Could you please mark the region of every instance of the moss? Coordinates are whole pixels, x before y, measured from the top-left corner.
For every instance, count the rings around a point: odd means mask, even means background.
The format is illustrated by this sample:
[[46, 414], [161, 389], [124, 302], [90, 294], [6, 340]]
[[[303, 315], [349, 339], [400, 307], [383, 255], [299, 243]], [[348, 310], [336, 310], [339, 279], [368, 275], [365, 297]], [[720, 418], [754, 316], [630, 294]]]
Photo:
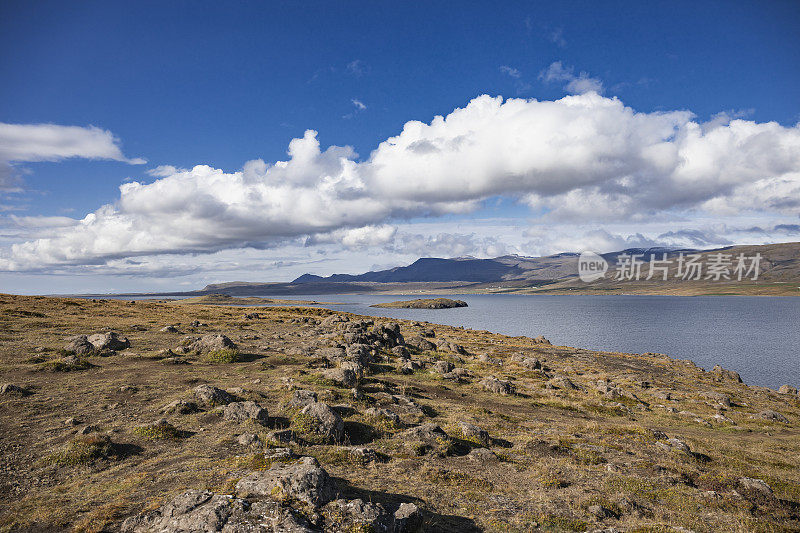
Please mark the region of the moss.
[[542, 528], [555, 528], [559, 530], [572, 531], [584, 531], [589, 528], [589, 524], [582, 520], [550, 514], [541, 514], [536, 518]]
[[445, 485], [466, 486], [474, 490], [485, 491], [492, 491], [494, 487], [492, 483], [486, 480], [472, 476], [466, 473], [438, 468], [423, 471], [423, 477], [428, 482]]
[[185, 432], [179, 430], [172, 425], [166, 422], [161, 423], [156, 423], [137, 427], [133, 429], [134, 433], [150, 440], [168, 440], [184, 438], [186, 436]]
[[114, 453], [114, 446], [108, 436], [104, 435], [90, 435], [78, 437], [67, 444], [65, 448], [48, 456], [45, 462], [49, 464], [53, 464], [61, 466], [70, 466], [88, 464], [98, 459], [111, 457]]
[[240, 360], [240, 351], [230, 348], [225, 348], [227, 349], [218, 350], [207, 353], [203, 358], [203, 362], [214, 364], [224, 364], [236, 362]]

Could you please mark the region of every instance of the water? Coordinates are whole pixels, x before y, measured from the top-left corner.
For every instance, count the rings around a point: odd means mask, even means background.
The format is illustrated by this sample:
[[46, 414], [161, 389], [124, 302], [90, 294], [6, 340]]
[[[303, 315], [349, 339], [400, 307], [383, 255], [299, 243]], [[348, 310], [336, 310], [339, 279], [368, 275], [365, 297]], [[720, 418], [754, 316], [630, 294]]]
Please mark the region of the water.
[[[410, 296], [364, 295], [328, 295], [273, 296], [277, 298], [340, 302], [342, 305], [323, 305], [331, 309], [366, 315], [423, 321], [490, 331], [509, 335], [544, 336], [556, 344], [598, 350], [634, 353], [659, 352], [680, 359], [689, 359], [708, 370], [716, 364], [738, 372], [747, 384], [777, 388], [783, 383], [800, 386], [800, 298], [786, 297], [713, 296], [699, 297], [607, 295], [601, 296], [511, 295], [440, 295], [465, 300], [470, 307], [441, 310], [393, 309], [371, 308], [370, 304], [414, 298]], [[439, 295], [424, 295], [431, 298]]]

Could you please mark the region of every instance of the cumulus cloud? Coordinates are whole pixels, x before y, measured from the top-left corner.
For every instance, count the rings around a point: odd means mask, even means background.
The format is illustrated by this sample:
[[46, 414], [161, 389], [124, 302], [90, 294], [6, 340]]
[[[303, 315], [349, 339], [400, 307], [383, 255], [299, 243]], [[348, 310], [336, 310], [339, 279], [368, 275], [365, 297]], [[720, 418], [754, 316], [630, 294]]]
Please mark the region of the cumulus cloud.
[[564, 67], [561, 62], [557, 61], [552, 63], [549, 67], [540, 74], [540, 78], [548, 82], [565, 82], [564, 88], [569, 92], [573, 94], [581, 94], [589, 92], [603, 93], [604, 89], [602, 81], [597, 78], [591, 77], [587, 72], [581, 72], [577, 75], [574, 74], [574, 67]]
[[505, 244], [492, 237], [479, 237], [473, 234], [440, 233], [436, 235], [408, 234], [398, 234], [394, 249], [398, 252], [418, 257], [460, 257], [471, 256], [481, 258], [492, 258], [507, 254], [507, 248]]
[[[404, 219], [473, 212], [489, 197], [514, 197], [544, 213], [542, 221], [627, 221], [672, 212], [702, 211], [706, 213], [753, 212], [800, 214], [800, 128], [736, 119], [706, 127], [686, 111], [642, 113], [625, 106], [621, 101], [592, 92], [546, 101], [480, 96], [446, 116], [437, 116], [429, 123], [409, 121], [399, 134], [384, 141], [363, 161], [348, 147], [331, 146], [323, 150], [313, 130], [289, 143], [288, 159], [271, 163], [260, 160], [248, 161], [239, 172], [225, 172], [203, 164], [187, 170], [159, 166], [154, 183], [131, 182], [121, 185], [119, 198], [67, 227], [54, 229], [56, 235], [18, 242], [0, 256], [0, 270], [22, 270], [41, 265], [101, 264], [120, 258], [161, 254], [212, 252], [229, 248], [272, 246], [288, 239], [333, 240], [348, 246], [380, 246], [393, 230], [387, 224]], [[597, 241], [614, 242], [606, 236], [594, 235]], [[439, 246], [435, 240], [422, 246]]]

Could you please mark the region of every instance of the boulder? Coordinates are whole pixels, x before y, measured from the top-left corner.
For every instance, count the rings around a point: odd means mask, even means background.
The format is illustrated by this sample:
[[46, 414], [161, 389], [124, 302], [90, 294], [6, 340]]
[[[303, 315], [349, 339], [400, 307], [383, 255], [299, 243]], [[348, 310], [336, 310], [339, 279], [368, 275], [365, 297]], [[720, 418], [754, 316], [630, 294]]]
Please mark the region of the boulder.
[[77, 335], [69, 338], [67, 343], [64, 347], [64, 350], [80, 355], [85, 355], [94, 353], [95, 349], [94, 345], [88, 341], [88, 337], [85, 335]]
[[715, 365], [712, 370], [713, 376], [715, 381], [720, 382], [725, 381], [729, 381], [738, 383], [742, 383], [742, 379], [738, 373], [734, 371], [723, 369], [720, 365]]
[[194, 395], [202, 405], [209, 406], [226, 405], [234, 401], [235, 399], [232, 395], [221, 389], [206, 384], [196, 387], [193, 391]]
[[314, 457], [304, 457], [294, 464], [273, 464], [270, 469], [253, 473], [243, 478], [236, 484], [235, 489], [237, 495], [242, 498], [265, 497], [278, 498], [282, 497], [294, 499], [316, 507], [323, 505], [331, 499], [334, 489], [331, 479]]
[[412, 336], [405, 339], [405, 345], [410, 346], [420, 351], [435, 351], [437, 347], [435, 344], [420, 336]]
[[797, 388], [790, 386], [786, 384], [780, 387], [778, 391], [781, 394], [789, 394], [796, 395], [799, 393], [798, 392]]
[[301, 409], [309, 404], [317, 402], [318, 396], [316, 392], [309, 390], [300, 389], [293, 392], [292, 396], [286, 405], [287, 408], [292, 409]]
[[514, 391], [514, 386], [510, 381], [504, 380], [500, 380], [493, 376], [488, 376], [481, 381], [481, 385], [488, 391], [504, 395], [512, 394]]
[[179, 399], [168, 404], [162, 408], [162, 413], [167, 414], [189, 414], [200, 410], [196, 402]]
[[349, 361], [341, 362], [339, 367], [326, 370], [323, 374], [325, 378], [330, 380], [343, 387], [348, 388], [357, 387], [363, 378], [363, 367], [357, 363]]
[[188, 347], [189, 351], [200, 354], [218, 351], [226, 349], [235, 349], [238, 347], [228, 337], [222, 334], [206, 334], [190, 343]]
[[240, 402], [233, 402], [226, 405], [223, 411], [223, 419], [236, 422], [244, 422], [250, 420], [263, 424], [267, 422], [269, 417], [267, 410], [256, 403], [252, 401], [244, 401]]
[[348, 531], [392, 532], [394, 517], [387, 512], [380, 503], [365, 502], [360, 499], [350, 500], [338, 499], [325, 506], [324, 512], [332, 523], [328, 524], [328, 529], [335, 531]]
[[436, 361], [432, 367], [434, 371], [440, 374], [445, 374], [453, 370], [454, 366], [451, 362], [447, 361]]
[[410, 503], [402, 503], [394, 514], [394, 526], [393, 533], [411, 533], [421, 531], [422, 525], [422, 515], [417, 505]]
[[489, 446], [491, 443], [491, 439], [488, 433], [478, 426], [465, 422], [459, 422], [458, 427], [462, 437], [466, 440], [476, 443], [482, 446]]
[[344, 435], [344, 424], [339, 414], [327, 404], [319, 402], [315, 402], [304, 407], [295, 419], [295, 429], [306, 437], [315, 437], [327, 442], [341, 442]]
[[126, 349], [130, 347], [130, 341], [125, 337], [121, 337], [114, 331], [98, 334], [94, 334], [87, 337], [88, 342], [91, 343], [96, 351], [110, 350], [115, 351]]
[[775, 421], [788, 424], [789, 420], [782, 414], [772, 410], [765, 410], [753, 416], [764, 420]]
[[0, 386], [0, 395], [7, 396], [26, 396], [30, 394], [28, 390], [24, 388], [11, 383], [6, 383], [1, 385]]
[[542, 368], [541, 362], [537, 358], [533, 357], [526, 357], [521, 360], [519, 364], [524, 367], [533, 370], [537, 370]]
[[760, 479], [746, 477], [742, 477], [738, 479], [739, 486], [745, 491], [759, 493], [766, 496], [771, 496], [773, 492], [772, 488], [767, 483]]
[[170, 333], [177, 333], [179, 332], [178, 328], [172, 325], [168, 325], [160, 329], [161, 332]]
[[453, 442], [447, 433], [435, 423], [427, 423], [409, 429], [398, 434], [396, 438], [402, 441], [404, 446], [411, 449], [417, 455], [423, 455], [432, 452], [440, 456], [445, 456], [450, 454]]

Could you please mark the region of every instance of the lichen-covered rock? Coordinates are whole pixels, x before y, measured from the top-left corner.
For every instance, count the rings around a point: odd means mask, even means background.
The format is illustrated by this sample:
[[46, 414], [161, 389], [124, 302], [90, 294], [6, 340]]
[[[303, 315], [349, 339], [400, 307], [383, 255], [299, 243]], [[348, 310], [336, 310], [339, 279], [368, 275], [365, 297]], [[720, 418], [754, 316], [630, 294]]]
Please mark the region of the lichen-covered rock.
[[394, 514], [394, 533], [414, 533], [421, 530], [423, 524], [421, 513], [417, 505], [410, 503], [402, 503]]
[[361, 382], [363, 378], [363, 367], [358, 363], [349, 361], [341, 362], [339, 367], [326, 370], [323, 374], [324, 377], [343, 387], [348, 388], [357, 387]]
[[737, 372], [725, 369], [718, 365], [715, 365], [712, 370], [715, 381], [721, 382], [724, 381], [729, 381], [738, 383], [742, 383], [742, 380], [740, 376]]
[[742, 477], [738, 479], [739, 486], [745, 491], [759, 493], [766, 496], [771, 496], [773, 492], [772, 488], [767, 483], [760, 479], [746, 477]]
[[341, 442], [344, 435], [344, 424], [339, 414], [327, 404], [320, 402], [315, 402], [304, 407], [295, 417], [293, 421], [293, 429], [304, 438], [314, 441], [331, 442]]
[[29, 395], [31, 393], [27, 389], [11, 383], [7, 383], [0, 385], [0, 395], [9, 396], [18, 396], [20, 397]]
[[94, 353], [95, 349], [94, 345], [88, 341], [88, 337], [85, 335], [77, 335], [69, 338], [67, 343], [64, 347], [64, 350], [80, 355], [86, 355]]
[[162, 413], [169, 414], [189, 414], [199, 410], [199, 406], [195, 402], [181, 399], [178, 399], [168, 404], [162, 408]]
[[412, 336], [405, 339], [405, 345], [415, 348], [420, 351], [435, 351], [437, 348], [435, 344], [420, 336]]
[[481, 381], [481, 385], [488, 391], [504, 395], [512, 394], [514, 391], [514, 387], [512, 383], [506, 380], [500, 380], [493, 376], [489, 376]]
[[252, 401], [244, 401], [240, 402], [232, 402], [224, 406], [223, 415], [223, 419], [235, 422], [244, 422], [248, 420], [252, 420], [258, 423], [263, 424], [267, 422], [269, 417], [267, 410], [256, 403]]
[[116, 351], [126, 349], [130, 347], [130, 341], [125, 337], [120, 336], [115, 332], [112, 331], [104, 333], [91, 335], [87, 337], [88, 342], [91, 343], [96, 351], [111, 350]]
[[786, 394], [797, 395], [798, 393], [798, 389], [787, 384], [781, 386], [777, 391], [781, 394]]
[[302, 389], [294, 391], [289, 401], [287, 402], [286, 407], [290, 409], [301, 409], [307, 405], [318, 401], [318, 396], [316, 392], [309, 390]]
[[377, 533], [389, 533], [393, 531], [394, 517], [387, 512], [380, 503], [365, 502], [360, 499], [350, 500], [338, 499], [326, 505], [323, 512], [326, 517], [326, 529], [333, 531], [367, 531]]
[[211, 406], [226, 405], [234, 401], [236, 399], [227, 392], [218, 388], [205, 384], [197, 387], [193, 390], [194, 395], [200, 403], [206, 406]]
[[239, 497], [248, 498], [256, 497], [289, 498], [304, 502], [315, 507], [323, 505], [332, 499], [333, 492], [333, 485], [327, 473], [313, 457], [304, 457], [294, 464], [273, 464], [270, 469], [253, 473], [241, 479], [235, 486], [236, 493]]
[[488, 433], [478, 426], [463, 421], [458, 423], [458, 428], [462, 438], [469, 441], [473, 442], [482, 446], [489, 446], [491, 443], [491, 439]]
[[760, 419], [779, 422], [787, 424], [790, 422], [784, 415], [773, 410], [764, 410], [755, 415], [755, 417]]
[[432, 370], [440, 374], [445, 374], [453, 370], [454, 366], [451, 362], [447, 361], [436, 361], [433, 365]]
[[453, 449], [453, 442], [449, 435], [440, 427], [434, 423], [427, 423], [409, 429], [398, 434], [396, 438], [402, 442], [403, 446], [409, 449], [416, 455], [424, 455], [431, 453], [441, 456], [449, 455]]
[[236, 350], [237, 348], [236, 344], [223, 334], [206, 334], [190, 343], [188, 346], [189, 351], [199, 354], [203, 354], [228, 349]]

